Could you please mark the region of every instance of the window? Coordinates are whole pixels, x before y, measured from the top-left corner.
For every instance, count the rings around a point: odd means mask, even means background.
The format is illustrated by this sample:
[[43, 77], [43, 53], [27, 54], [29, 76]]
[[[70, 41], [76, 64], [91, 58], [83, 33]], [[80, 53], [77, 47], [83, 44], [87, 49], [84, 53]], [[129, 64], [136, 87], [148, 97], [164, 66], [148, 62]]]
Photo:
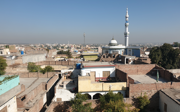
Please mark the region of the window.
[[21, 100], [22, 101], [26, 99], [25, 95]]
[[110, 71], [103, 71], [103, 77], [109, 77], [110, 75]]
[[164, 112], [167, 112], [167, 105], [168, 104], [164, 103]]

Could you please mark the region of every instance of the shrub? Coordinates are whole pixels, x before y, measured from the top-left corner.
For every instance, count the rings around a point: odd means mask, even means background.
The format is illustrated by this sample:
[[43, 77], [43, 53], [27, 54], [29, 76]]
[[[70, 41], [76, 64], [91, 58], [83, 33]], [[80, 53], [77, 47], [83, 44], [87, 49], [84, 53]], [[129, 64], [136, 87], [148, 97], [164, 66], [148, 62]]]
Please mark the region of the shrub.
[[0, 75], [1, 75], [5, 74], [5, 70], [7, 66], [6, 60], [2, 57], [0, 55]]
[[28, 68], [29, 72], [36, 72], [40, 71], [40, 66], [39, 65], [35, 65], [35, 63], [31, 62], [29, 62], [28, 65], [27, 70]]
[[145, 112], [145, 110], [150, 102], [147, 96], [148, 95], [143, 95], [145, 96], [141, 96], [137, 98], [139, 103], [140, 112]]
[[83, 105], [83, 101], [86, 101], [88, 98], [88, 96], [84, 94], [77, 93], [75, 98], [71, 100], [72, 107], [72, 111], [75, 112], [91, 112], [94, 110], [92, 109], [91, 108], [91, 103], [88, 103]]
[[41, 73], [45, 74], [47, 72], [51, 72], [55, 69], [54, 68], [50, 66], [46, 66], [45, 68], [40, 70]]

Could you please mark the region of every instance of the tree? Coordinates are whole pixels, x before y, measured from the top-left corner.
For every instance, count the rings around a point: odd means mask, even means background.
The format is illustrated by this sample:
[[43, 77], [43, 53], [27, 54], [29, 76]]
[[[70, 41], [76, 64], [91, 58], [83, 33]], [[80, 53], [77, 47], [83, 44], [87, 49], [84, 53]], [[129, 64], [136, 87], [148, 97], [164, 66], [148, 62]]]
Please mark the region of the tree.
[[180, 50], [178, 49], [173, 49], [171, 45], [166, 43], [164, 44], [160, 47], [153, 47], [150, 52], [149, 57], [151, 59], [151, 63], [154, 64], [158, 64], [158, 65], [163, 67], [167, 69], [174, 69], [179, 68], [180, 57], [179, 53], [180, 55]]
[[65, 54], [69, 57], [67, 58], [72, 58], [72, 52], [71, 54], [70, 50], [66, 51], [60, 50], [62, 51], [58, 51], [57, 54]]
[[5, 74], [5, 70], [7, 66], [6, 60], [2, 57], [0, 55], [0, 75], [1, 75]]
[[91, 108], [91, 103], [88, 103], [83, 105], [83, 102], [87, 100], [88, 98], [88, 96], [84, 94], [77, 93], [75, 98], [70, 101], [72, 105], [72, 111], [75, 112], [91, 112], [94, 110], [92, 109]]
[[35, 65], [35, 63], [31, 62], [29, 62], [28, 65], [27, 70], [28, 68], [29, 72], [36, 72], [40, 71], [40, 66], [39, 65]]
[[180, 45], [180, 43], [176, 42], [174, 42], [173, 47], [179, 47]]
[[45, 68], [40, 70], [41, 73], [45, 74], [47, 72], [51, 72], [55, 69], [51, 66], [46, 66]]
[[72, 52], [71, 54], [70, 50], [68, 50], [67, 53], [68, 58], [72, 58]]
[[126, 112], [125, 103], [123, 102], [123, 98], [122, 94], [116, 93], [116, 94], [111, 91], [108, 92], [108, 93], [100, 97], [100, 107], [102, 111], [107, 112]]
[[141, 96], [137, 98], [139, 103], [140, 112], [147, 112], [145, 110], [150, 102], [147, 96], [148, 95], [143, 95], [145, 96]]
[[58, 51], [57, 54], [67, 54], [68, 52], [69, 51], [65, 51], [61, 50], [62, 51]]

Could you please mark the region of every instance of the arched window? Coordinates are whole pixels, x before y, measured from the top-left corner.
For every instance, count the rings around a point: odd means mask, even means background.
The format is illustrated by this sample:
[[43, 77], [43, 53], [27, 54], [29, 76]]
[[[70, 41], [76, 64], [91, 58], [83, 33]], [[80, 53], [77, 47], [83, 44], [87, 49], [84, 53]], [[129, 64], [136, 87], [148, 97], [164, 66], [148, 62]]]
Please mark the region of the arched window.
[[93, 99], [99, 99], [102, 95], [100, 93], [96, 93], [93, 97]]
[[90, 99], [91, 99], [91, 94], [90, 96], [87, 92], [85, 95], [87, 95], [87, 98]]

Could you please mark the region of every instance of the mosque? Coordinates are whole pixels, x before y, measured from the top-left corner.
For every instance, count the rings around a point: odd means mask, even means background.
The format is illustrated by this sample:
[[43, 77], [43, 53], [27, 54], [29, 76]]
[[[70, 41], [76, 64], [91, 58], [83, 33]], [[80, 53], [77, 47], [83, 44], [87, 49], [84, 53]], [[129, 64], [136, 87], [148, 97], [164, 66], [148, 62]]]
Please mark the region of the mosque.
[[102, 47], [102, 54], [107, 54], [105, 53], [111, 54], [115, 54], [126, 55], [140, 57], [140, 47], [129, 46], [129, 33], [128, 28], [129, 24], [128, 19], [129, 18], [128, 11], [128, 7], [127, 9], [125, 19], [126, 20], [125, 25], [125, 30], [124, 34], [125, 38], [125, 46], [121, 44], [118, 45], [117, 41], [113, 38], [112, 39], [109, 43], [109, 45], [107, 46]]

